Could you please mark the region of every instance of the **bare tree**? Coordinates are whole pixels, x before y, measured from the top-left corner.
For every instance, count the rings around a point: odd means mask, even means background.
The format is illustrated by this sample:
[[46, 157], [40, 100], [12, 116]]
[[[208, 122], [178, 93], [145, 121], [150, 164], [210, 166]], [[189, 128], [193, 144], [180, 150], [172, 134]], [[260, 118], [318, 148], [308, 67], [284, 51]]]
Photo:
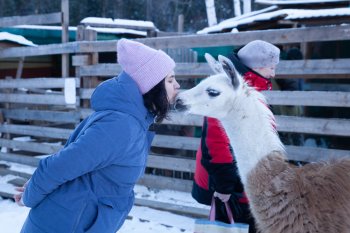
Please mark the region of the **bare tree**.
[[233, 0], [234, 8], [234, 15], [236, 16], [240, 16], [241, 14], [241, 7], [240, 0]]
[[251, 0], [243, 0], [243, 13], [245, 14], [251, 12]]
[[216, 13], [215, 9], [215, 5], [214, 0], [205, 0], [207, 15], [208, 21], [208, 25], [211, 26], [216, 25], [217, 23]]

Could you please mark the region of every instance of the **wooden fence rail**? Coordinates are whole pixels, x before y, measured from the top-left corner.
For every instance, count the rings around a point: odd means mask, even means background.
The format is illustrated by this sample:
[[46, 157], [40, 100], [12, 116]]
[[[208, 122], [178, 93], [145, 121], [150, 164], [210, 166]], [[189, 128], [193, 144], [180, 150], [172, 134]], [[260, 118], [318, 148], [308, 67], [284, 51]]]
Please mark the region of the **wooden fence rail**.
[[[350, 71], [350, 59], [314, 59], [312, 60], [302, 60], [288, 61], [282, 60], [277, 67], [276, 74], [279, 77], [284, 78], [282, 77], [298, 76], [305, 75], [306, 78], [311, 75], [322, 75], [327, 74], [327, 79], [332, 78], [332, 75], [337, 75], [336, 78], [342, 78], [340, 77], [348, 78]], [[196, 77], [200, 76], [203, 77], [212, 74], [212, 70], [210, 68], [207, 63], [177, 63], [175, 68], [175, 72], [176, 76], [185, 76]], [[121, 67], [117, 64], [111, 64], [106, 63], [102, 64], [99, 64], [87, 66], [79, 66], [81, 76], [100, 76], [111, 77], [116, 75], [121, 72]]]
[[[155, 38], [137, 39], [139, 41], [145, 44], [158, 49], [171, 48], [185, 48], [208, 47], [234, 45], [238, 46], [246, 44], [251, 41], [258, 38], [276, 44], [282, 44], [308, 42], [323, 41], [335, 41], [348, 40], [350, 37], [350, 25], [344, 25], [340, 26], [333, 26], [315, 27], [291, 29], [266, 30], [235, 33], [227, 33], [203, 35], [193, 35]], [[60, 54], [71, 53], [85, 53], [108, 52], [116, 52], [116, 41], [112, 40], [112, 41], [98, 41], [89, 42], [85, 41], [79, 42], [71, 42], [63, 44], [44, 45], [35, 48], [31, 47], [17, 48], [9, 48], [0, 51], [0, 58], [4, 58], [28, 56], [34, 56]]]
[[28, 25], [32, 24], [35, 25], [50, 24], [61, 23], [61, 20], [62, 16], [61, 12], [57, 12], [53, 13], [36, 15], [20, 16], [4, 17], [0, 18], [0, 27], [8, 27], [18, 25], [22, 25], [26, 24]]

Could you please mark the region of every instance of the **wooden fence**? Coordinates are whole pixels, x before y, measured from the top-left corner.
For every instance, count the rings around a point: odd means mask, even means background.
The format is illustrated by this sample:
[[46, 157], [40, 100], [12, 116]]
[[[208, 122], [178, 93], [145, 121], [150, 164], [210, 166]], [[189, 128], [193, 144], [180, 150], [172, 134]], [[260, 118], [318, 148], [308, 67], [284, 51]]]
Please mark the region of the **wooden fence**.
[[[78, 41], [67, 43], [41, 46], [34, 48], [12, 48], [0, 50], [0, 58], [57, 54], [72, 54], [76, 73], [75, 82], [76, 94], [76, 104], [67, 104], [66, 79], [58, 78], [41, 78], [28, 80], [0, 80], [1, 89], [0, 100], [3, 122], [0, 126], [0, 131], [3, 135], [0, 141], [1, 152], [0, 159], [30, 164], [36, 164], [39, 159], [27, 156], [50, 154], [60, 149], [75, 125], [91, 113], [88, 102], [93, 91], [97, 84], [103, 80], [117, 75], [121, 70], [120, 66], [114, 63], [108, 64], [98, 63], [98, 52], [114, 52], [116, 47], [116, 41]], [[155, 188], [162, 188], [178, 190], [187, 192], [191, 190], [193, 172], [195, 167], [194, 154], [198, 147], [200, 139], [192, 134], [193, 128], [202, 126], [202, 118], [194, 116], [183, 117], [173, 113], [171, 120], [163, 122], [166, 131], [158, 132], [153, 143], [153, 148], [148, 161], [148, 172], [139, 183]], [[161, 49], [180, 48], [184, 50], [190, 48], [223, 46], [228, 45], [243, 45], [255, 39], [262, 39], [276, 44], [305, 43], [320, 41], [342, 41], [350, 39], [350, 25], [307, 28], [271, 30], [247, 32], [139, 39], [143, 43]], [[277, 69], [277, 78], [332, 79], [348, 79], [350, 75], [350, 59], [322, 59], [314, 60], [282, 61]], [[350, 119], [276, 115], [278, 132], [318, 135], [346, 138], [350, 137]], [[270, 91], [265, 93], [269, 104], [274, 105], [294, 106], [337, 107], [346, 108], [350, 107], [350, 96], [349, 92], [309, 91]], [[330, 149], [317, 147], [309, 147], [294, 145], [287, 145], [287, 151], [291, 159], [314, 161], [331, 157], [350, 156], [350, 151], [339, 148]], [[207, 64], [198, 62], [187, 55], [185, 62], [179, 62], [176, 67], [175, 72], [179, 80], [193, 81], [197, 78], [203, 78], [211, 73]], [[175, 134], [173, 128], [178, 132], [183, 129], [187, 129], [187, 134]], [[22, 136], [30, 136], [29, 140], [20, 141]]]
[[[65, 43], [69, 41], [69, 34], [68, 30], [69, 22], [69, 0], [61, 0], [61, 11], [52, 13], [44, 14], [39, 14], [23, 16], [18, 16], [4, 17], [0, 18], [0, 27], [9, 27], [19, 25], [43, 25], [60, 23], [62, 26], [62, 43]], [[69, 58], [68, 54], [62, 53], [62, 77], [69, 77]], [[19, 56], [14, 56], [20, 58], [20, 63], [23, 63], [24, 57], [27, 55], [24, 53]]]

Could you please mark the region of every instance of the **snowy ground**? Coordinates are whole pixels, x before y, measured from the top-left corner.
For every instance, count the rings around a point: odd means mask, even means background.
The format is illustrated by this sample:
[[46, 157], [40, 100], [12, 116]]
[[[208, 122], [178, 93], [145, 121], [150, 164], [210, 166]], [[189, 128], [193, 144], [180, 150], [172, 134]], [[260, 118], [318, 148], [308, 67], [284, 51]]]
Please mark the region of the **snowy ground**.
[[[184, 232], [186, 233], [193, 232], [194, 218], [179, 215], [164, 211], [157, 210], [146, 207], [138, 206], [134, 206], [123, 226], [117, 233], [171, 233]], [[20, 207], [11, 200], [3, 199], [0, 198], [0, 233], [18, 233], [29, 211], [29, 209], [25, 207]], [[151, 190], [143, 186], [136, 185], [135, 190], [135, 196], [138, 198], [142, 198], [150, 200], [154, 200], [171, 204], [175, 204], [208, 209], [208, 208], [195, 202], [189, 193], [166, 190]], [[0, 176], [0, 188], [3, 190], [7, 190], [14, 193], [13, 187], [5, 182], [15, 177], [8, 175], [6, 176]], [[35, 168], [21, 165], [11, 164], [11, 169], [29, 173], [33, 172]]]
[[[182, 232], [186, 233], [193, 232], [194, 219], [187, 217], [173, 214], [168, 212], [151, 209], [146, 207], [134, 206], [129, 215], [132, 218], [126, 220], [123, 226], [118, 232], [123, 233], [171, 233], [175, 233]], [[0, 225], [1, 233], [16, 233], [20, 232], [21, 227], [29, 211], [29, 208], [17, 206], [12, 200], [0, 200]]]

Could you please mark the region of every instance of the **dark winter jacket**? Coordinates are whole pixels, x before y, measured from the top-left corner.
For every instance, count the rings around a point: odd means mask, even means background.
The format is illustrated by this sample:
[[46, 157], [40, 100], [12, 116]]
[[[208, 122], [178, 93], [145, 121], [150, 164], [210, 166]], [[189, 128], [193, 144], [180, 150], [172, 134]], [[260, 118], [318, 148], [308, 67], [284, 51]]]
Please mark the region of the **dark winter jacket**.
[[[234, 155], [227, 136], [219, 121], [214, 118], [205, 117], [202, 130], [201, 143], [196, 155], [196, 166], [194, 178], [194, 183], [192, 191], [192, 196], [200, 203], [210, 205], [212, 200], [212, 196], [215, 191], [225, 194], [231, 194], [230, 202], [234, 215], [234, 219], [243, 222], [250, 222], [246, 219], [249, 214], [248, 201], [244, 193], [243, 186], [240, 180], [236, 163], [234, 159]], [[237, 69], [243, 76], [246, 82], [258, 91], [271, 89], [271, 84], [270, 80], [265, 78], [242, 64], [239, 60], [236, 55], [232, 55], [231, 59]]]
[[56, 153], [42, 160], [32, 177], [24, 193], [23, 200], [25, 205], [32, 208], [21, 232], [26, 233], [70, 233], [74, 232], [105, 233], [115, 233], [122, 225], [133, 204], [134, 198], [133, 188], [138, 179], [143, 174], [150, 146], [154, 135], [147, 130], [154, 119], [144, 106], [142, 96], [136, 84], [126, 73], [122, 72], [118, 77], [106, 81], [97, 87], [91, 98], [91, 105], [95, 112], [81, 123], [74, 131], [63, 149]]

